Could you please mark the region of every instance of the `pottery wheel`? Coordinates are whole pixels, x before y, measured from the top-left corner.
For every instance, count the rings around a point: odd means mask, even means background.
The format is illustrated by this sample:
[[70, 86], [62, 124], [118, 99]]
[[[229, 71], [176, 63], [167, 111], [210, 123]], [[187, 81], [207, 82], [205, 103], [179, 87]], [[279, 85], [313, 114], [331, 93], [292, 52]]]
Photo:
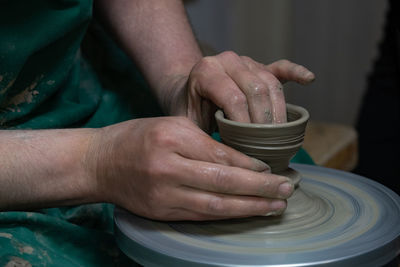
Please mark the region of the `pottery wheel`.
[[158, 222], [139, 217], [118, 208], [115, 211], [115, 231], [118, 244], [124, 253], [144, 266], [315, 266], [319, 265], [330, 266], [380, 266], [395, 258], [400, 251], [400, 197], [389, 189], [371, 180], [353, 174], [315, 166], [295, 164], [290, 166], [301, 173], [302, 179], [298, 188], [288, 202], [288, 208], [284, 215], [276, 217], [257, 217], [242, 219], [208, 222]]

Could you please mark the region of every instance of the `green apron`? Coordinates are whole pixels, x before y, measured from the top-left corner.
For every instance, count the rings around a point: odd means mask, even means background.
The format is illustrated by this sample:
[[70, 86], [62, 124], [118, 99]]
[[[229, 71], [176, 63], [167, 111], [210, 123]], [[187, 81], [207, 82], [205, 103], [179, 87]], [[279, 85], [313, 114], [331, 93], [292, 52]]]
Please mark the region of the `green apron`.
[[[101, 29], [94, 25], [88, 29], [92, 14], [92, 0], [38, 0], [32, 1], [20, 0], [0, 1], [0, 129], [31, 129], [85, 127], [100, 127], [133, 118], [155, 116], [161, 114], [141, 76], [126, 56], [116, 46]], [[113, 205], [100, 203], [96, 204], [40, 210], [29, 212], [0, 212], [0, 266], [135, 266], [136, 264], [127, 259], [116, 246], [113, 236], [112, 221]], [[303, 151], [297, 162], [310, 162], [309, 157]]]
[[[32, 1], [0, 1], [0, 129], [34, 129], [80, 127], [100, 127], [138, 117], [156, 116], [161, 114], [142, 78], [130, 61], [96, 25], [92, 25], [88, 34], [87, 32], [92, 14], [92, 0], [38, 0]], [[97, 204], [48, 209], [31, 212], [0, 212], [0, 266], [23, 264], [35, 266], [116, 266], [136, 265], [124, 256], [116, 246], [112, 233], [112, 219], [113, 205], [100, 203]], [[85, 36], [85, 41], [82, 49], [82, 41]]]

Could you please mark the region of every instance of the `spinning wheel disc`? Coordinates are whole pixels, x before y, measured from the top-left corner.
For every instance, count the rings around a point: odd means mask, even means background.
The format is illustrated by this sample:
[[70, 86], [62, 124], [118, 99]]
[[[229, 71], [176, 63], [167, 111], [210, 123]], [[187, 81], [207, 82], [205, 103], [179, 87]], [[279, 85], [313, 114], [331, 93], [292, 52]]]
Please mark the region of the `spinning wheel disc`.
[[139, 217], [118, 208], [115, 211], [115, 229], [117, 242], [124, 253], [139, 263], [148, 266], [312, 266], [322, 265], [327, 266], [380, 266], [395, 258], [400, 251], [400, 197], [389, 189], [373, 181], [353, 174], [315, 166], [294, 164], [290, 166], [301, 173], [302, 179], [294, 194], [288, 201], [288, 208], [284, 215], [276, 217], [257, 217], [242, 219], [207, 222], [158, 222]]

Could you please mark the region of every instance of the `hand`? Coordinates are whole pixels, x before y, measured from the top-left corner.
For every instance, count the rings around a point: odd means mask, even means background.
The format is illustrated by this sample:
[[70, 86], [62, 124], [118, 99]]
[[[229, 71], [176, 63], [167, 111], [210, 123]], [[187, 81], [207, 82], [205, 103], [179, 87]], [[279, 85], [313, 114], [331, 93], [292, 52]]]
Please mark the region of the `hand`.
[[293, 186], [287, 178], [269, 173], [269, 168], [265, 163], [247, 156], [213, 140], [188, 119], [181, 117], [163, 117], [161, 118], [139, 119], [110, 126], [99, 131], [93, 141], [88, 154], [89, 162], [95, 162], [92, 174], [97, 180], [97, 199], [117, 204], [139, 215], [154, 219], [165, 220], [209, 220], [260, 215], [271, 213], [280, 214], [286, 207], [285, 199], [293, 193]]
[[286, 122], [286, 106], [282, 83], [289, 81], [295, 81], [302, 84], [307, 84], [315, 79], [315, 75], [304, 67], [286, 60], [280, 60], [269, 65], [264, 65], [244, 56], [239, 56], [232, 52], [225, 52], [216, 56], [203, 58], [193, 68], [189, 77], [181, 77], [180, 81], [175, 84], [175, 89], [180, 87], [170, 98], [170, 109], [171, 115], [185, 115], [205, 130], [210, 130], [214, 121], [213, 115], [217, 108], [221, 108], [229, 119], [241, 122], [266, 123], [279, 123]]

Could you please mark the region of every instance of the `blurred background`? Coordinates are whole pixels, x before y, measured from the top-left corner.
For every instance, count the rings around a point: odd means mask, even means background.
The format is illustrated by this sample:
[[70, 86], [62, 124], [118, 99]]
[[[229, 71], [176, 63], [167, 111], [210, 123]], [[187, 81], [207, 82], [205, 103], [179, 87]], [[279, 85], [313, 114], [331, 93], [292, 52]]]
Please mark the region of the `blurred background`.
[[310, 112], [312, 120], [337, 123], [354, 126], [356, 122], [360, 105], [367, 81], [367, 75], [372, 69], [372, 64], [377, 55], [378, 49], [378, 42], [382, 35], [387, 2], [382, 0], [337, 0], [333, 1], [325, 0], [309, 0], [303, 1], [281, 0], [254, 0], [250, 1], [240, 0], [190, 0], [185, 2], [186, 8], [196, 35], [200, 42], [212, 51], [219, 52], [231, 49], [241, 55], [247, 55], [260, 62], [266, 64], [276, 60], [285, 58], [305, 66], [314, 72], [317, 78], [313, 84], [305, 87], [292, 84], [285, 85], [285, 94], [288, 102], [306, 107]]
[[307, 128], [303, 147], [317, 165], [354, 172], [382, 183], [400, 194], [398, 154], [400, 150], [400, 134], [398, 127], [400, 120], [400, 29], [400, 0], [306, 0], [302, 1], [286, 0], [185, 0], [186, 8], [197, 38], [207, 54], [218, 53], [230, 49], [241, 55], [247, 55], [260, 62], [267, 64], [280, 59], [287, 59], [305, 66], [316, 74], [316, 79], [313, 84], [305, 87], [291, 83], [284, 85], [287, 102], [305, 107], [310, 112], [311, 118]]

